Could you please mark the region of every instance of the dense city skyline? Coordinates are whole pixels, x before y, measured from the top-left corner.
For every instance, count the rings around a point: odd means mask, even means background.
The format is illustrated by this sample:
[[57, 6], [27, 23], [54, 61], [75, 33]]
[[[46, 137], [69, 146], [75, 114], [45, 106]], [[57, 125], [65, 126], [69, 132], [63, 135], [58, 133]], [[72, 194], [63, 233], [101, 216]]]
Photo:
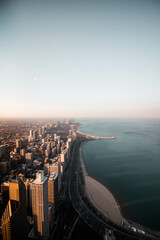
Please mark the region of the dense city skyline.
[[28, 1], [0, 1], [0, 32], [1, 36], [0, 43], [0, 66], [1, 84], [0, 105], [1, 109], [0, 118], [22, 117], [26, 118], [37, 117], [147, 117], [160, 118], [160, 97], [159, 93], [160, 85], [160, 71], [159, 67], [160, 57], [160, 31], [159, 27], [160, 19], [160, 2], [155, 0], [120, 0], [80, 1], [66, 0], [44, 1], [40, 0]]

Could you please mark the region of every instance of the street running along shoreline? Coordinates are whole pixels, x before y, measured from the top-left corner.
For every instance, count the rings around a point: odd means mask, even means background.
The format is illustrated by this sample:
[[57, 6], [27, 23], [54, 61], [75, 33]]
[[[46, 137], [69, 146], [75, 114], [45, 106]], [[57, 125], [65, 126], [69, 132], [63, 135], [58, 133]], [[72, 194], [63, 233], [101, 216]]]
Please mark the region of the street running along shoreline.
[[122, 221], [126, 221], [127, 220], [123, 217], [122, 212], [120, 208], [120, 206], [115, 198], [111, 192], [103, 185], [97, 181], [93, 178], [88, 175], [84, 162], [84, 158], [82, 152], [82, 144], [86, 143], [84, 142], [83, 142], [80, 147], [80, 160], [82, 168], [84, 173], [85, 181], [85, 185], [88, 196], [91, 201], [99, 210], [99, 211], [109, 219], [119, 225]]
[[120, 205], [116, 199], [113, 195], [106, 187], [96, 180], [88, 175], [84, 161], [84, 157], [82, 151], [82, 145], [86, 143], [90, 139], [85, 139], [81, 144], [79, 150], [79, 155], [81, 167], [84, 174], [85, 186], [86, 193], [88, 197], [88, 198], [92, 203], [106, 218], [106, 220], [110, 220], [111, 221], [117, 225], [120, 225], [127, 229], [130, 229], [135, 232], [145, 237], [145, 236], [150, 238], [148, 239], [159, 239], [160, 235], [160, 231], [157, 231], [141, 225], [132, 221], [132, 220], [126, 218], [123, 214]]

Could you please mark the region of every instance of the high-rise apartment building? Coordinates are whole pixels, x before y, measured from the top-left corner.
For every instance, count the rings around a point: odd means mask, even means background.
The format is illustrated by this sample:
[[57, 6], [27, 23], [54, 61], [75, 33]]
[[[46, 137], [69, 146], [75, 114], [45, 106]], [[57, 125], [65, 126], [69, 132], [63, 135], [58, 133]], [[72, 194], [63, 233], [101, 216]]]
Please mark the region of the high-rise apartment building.
[[55, 132], [54, 136], [54, 140], [55, 142], [57, 138], [57, 134]]
[[60, 191], [61, 185], [61, 164], [58, 162], [54, 162], [56, 163], [50, 164], [50, 174], [52, 174], [52, 172], [56, 172], [58, 175], [58, 193]]
[[37, 130], [34, 130], [33, 133], [33, 140], [37, 140], [38, 135]]
[[19, 215], [20, 217], [20, 205], [18, 201], [9, 200], [4, 212], [3, 213], [1, 221], [2, 231], [2, 239], [5, 240], [20, 239], [21, 236], [23, 239], [23, 235], [21, 235], [19, 229], [18, 229], [20, 226]]
[[24, 183], [26, 188], [26, 206], [27, 204], [26, 208], [27, 206], [27, 211], [28, 215], [32, 215], [32, 182], [35, 180], [31, 179], [25, 179]]
[[40, 127], [38, 131], [39, 136], [42, 136], [42, 128]]
[[6, 206], [8, 202], [9, 198], [9, 183], [10, 182], [6, 181], [2, 183], [1, 184], [1, 204], [4, 206]]
[[58, 143], [57, 146], [57, 154], [59, 154], [61, 149], [60, 143]]
[[33, 138], [33, 130], [30, 130], [30, 138]]
[[61, 153], [61, 161], [64, 165], [64, 170], [66, 167], [68, 162], [67, 161], [67, 151], [65, 150], [64, 149]]
[[32, 183], [32, 209], [34, 225], [34, 230], [35, 236], [40, 237], [45, 240], [47, 240], [49, 236], [49, 232], [48, 213], [48, 178], [44, 176], [44, 171], [41, 170], [36, 173], [36, 178]]
[[72, 130], [70, 128], [69, 133], [69, 137], [72, 138]]
[[16, 139], [16, 148], [21, 148], [22, 147], [22, 143], [21, 139]]
[[3, 240], [18, 239], [26, 239], [27, 233], [27, 220], [26, 201], [26, 192], [24, 183], [20, 179], [18, 176], [15, 178], [11, 178], [9, 181], [9, 201], [2, 216], [1, 224], [2, 226], [2, 234]]
[[46, 134], [45, 133], [45, 128], [46, 127], [42, 126], [42, 135]]
[[48, 202], [54, 204], [54, 208], [56, 209], [58, 200], [58, 173], [52, 172], [49, 177], [48, 182]]
[[67, 144], [68, 154], [68, 158], [69, 160], [71, 150], [72, 144], [73, 143], [72, 138], [68, 138]]
[[33, 153], [25, 153], [25, 156], [26, 164], [30, 164], [30, 166], [33, 162]]

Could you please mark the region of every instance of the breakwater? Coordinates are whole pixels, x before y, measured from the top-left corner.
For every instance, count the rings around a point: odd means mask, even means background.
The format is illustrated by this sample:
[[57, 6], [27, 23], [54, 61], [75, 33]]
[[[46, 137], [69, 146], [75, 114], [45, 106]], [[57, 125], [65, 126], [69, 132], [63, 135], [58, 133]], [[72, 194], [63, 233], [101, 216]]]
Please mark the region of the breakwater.
[[94, 140], [99, 139], [116, 139], [116, 136], [106, 137], [96, 136], [83, 133], [78, 130], [77, 129], [77, 134], [82, 137], [84, 137], [88, 139], [96, 139]]

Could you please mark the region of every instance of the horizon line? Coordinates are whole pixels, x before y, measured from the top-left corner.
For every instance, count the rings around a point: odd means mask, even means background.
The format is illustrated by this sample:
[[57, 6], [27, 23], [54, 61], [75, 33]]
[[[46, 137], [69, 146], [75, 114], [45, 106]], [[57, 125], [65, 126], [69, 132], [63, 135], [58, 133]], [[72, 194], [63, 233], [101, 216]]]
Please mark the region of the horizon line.
[[23, 119], [29, 120], [33, 119], [31, 120], [36, 120], [37, 118], [37, 120], [41, 119], [45, 120], [46, 119], [160, 119], [160, 117], [136, 117], [138, 116], [132, 117], [111, 117], [113, 116], [105, 117], [101, 117], [101, 116], [99, 117], [95, 116], [91, 117], [87, 116], [83, 117], [76, 117], [70, 116], [72, 117], [0, 117], [0, 120], [13, 120], [11, 119], [16, 120], [20, 119], [24, 120]]

